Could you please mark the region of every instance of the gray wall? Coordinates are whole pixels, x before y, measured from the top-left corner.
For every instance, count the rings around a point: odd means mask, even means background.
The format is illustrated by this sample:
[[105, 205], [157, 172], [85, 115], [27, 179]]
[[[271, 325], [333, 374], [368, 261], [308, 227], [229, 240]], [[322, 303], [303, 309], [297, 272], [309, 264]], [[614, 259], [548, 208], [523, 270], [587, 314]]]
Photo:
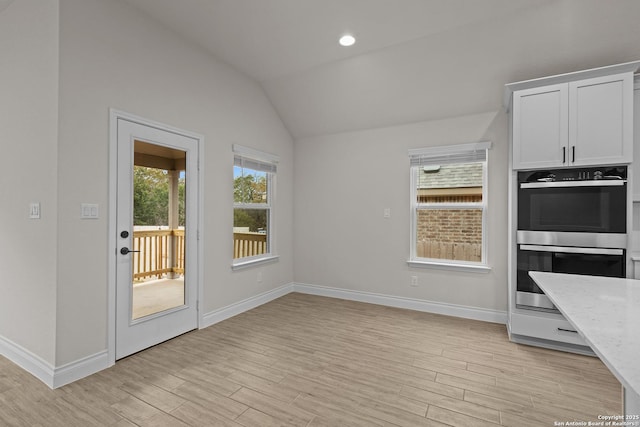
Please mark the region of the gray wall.
[[[0, 294], [0, 338], [20, 347], [50, 367], [59, 367], [107, 349], [107, 296], [109, 107], [204, 135], [204, 300], [201, 305], [205, 314], [293, 281], [292, 245], [293, 141], [258, 84], [119, 1], [71, 0], [54, 1], [22, 0], [14, 2], [0, 14], [0, 77], [0, 130], [3, 143], [4, 166], [0, 170], [2, 208], [0, 213], [5, 233], [0, 241]], [[277, 221], [279, 262], [238, 272], [231, 272], [232, 254], [233, 142], [280, 155]], [[80, 220], [80, 203], [99, 203], [99, 220]], [[29, 201], [40, 201], [43, 215], [42, 220], [27, 220]], [[262, 273], [262, 283], [256, 280], [258, 271]]]
[[[56, 364], [63, 364], [105, 349], [107, 335], [107, 284], [108, 130], [109, 107], [114, 108], [204, 135], [204, 300], [202, 306], [205, 313], [291, 282], [293, 277], [291, 224], [292, 220], [292, 140], [258, 84], [179, 38], [132, 8], [118, 1], [82, 0], [62, 0], [60, 14], [60, 103], [58, 263], [58, 283]], [[281, 159], [278, 181], [278, 250], [281, 256], [279, 262], [261, 267], [264, 281], [257, 283], [255, 269], [232, 273], [232, 234], [233, 142], [279, 155]], [[98, 221], [79, 220], [79, 207], [82, 202], [99, 203], [102, 214]]]
[[[53, 365], [55, 356], [56, 297], [57, 148], [58, 102], [58, 1], [21, 0], [14, 2], [0, 14], [0, 138], [2, 150], [2, 166], [0, 170], [0, 223], [3, 227], [0, 242], [0, 341], [4, 338], [34, 355], [46, 364]], [[29, 219], [29, 206], [30, 202], [39, 202], [41, 206], [41, 220]]]
[[[300, 139], [296, 141], [295, 154], [296, 177], [294, 195], [295, 282], [450, 304], [506, 312], [507, 304], [507, 226], [507, 120], [504, 112], [500, 111], [415, 124]], [[479, 141], [492, 140], [493, 148], [489, 151], [488, 192], [488, 256], [491, 273], [480, 273], [414, 268], [408, 267], [410, 231], [409, 168], [408, 149]], [[410, 277], [418, 276], [419, 286], [410, 288]], [[385, 219], [382, 214], [385, 208], [391, 208], [391, 218]]]

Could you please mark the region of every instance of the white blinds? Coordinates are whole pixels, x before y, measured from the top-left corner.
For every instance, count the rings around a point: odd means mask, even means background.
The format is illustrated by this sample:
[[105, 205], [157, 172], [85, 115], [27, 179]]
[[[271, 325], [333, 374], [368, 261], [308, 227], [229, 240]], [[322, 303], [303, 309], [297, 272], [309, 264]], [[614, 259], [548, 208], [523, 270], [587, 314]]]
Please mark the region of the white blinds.
[[277, 165], [273, 163], [269, 163], [257, 160], [246, 158], [242, 156], [236, 154], [234, 157], [234, 165], [240, 167], [244, 169], [249, 169], [258, 171], [262, 172], [275, 173], [277, 172]]
[[233, 145], [234, 157], [234, 166], [250, 169], [262, 172], [275, 173], [277, 172], [277, 164], [279, 161], [279, 157], [275, 155], [263, 152], [253, 149], [235, 144]]
[[487, 150], [491, 148], [491, 142], [485, 140], [484, 142], [425, 148], [409, 150], [410, 166], [436, 165], [460, 163], [466, 163], [486, 161], [487, 157]]

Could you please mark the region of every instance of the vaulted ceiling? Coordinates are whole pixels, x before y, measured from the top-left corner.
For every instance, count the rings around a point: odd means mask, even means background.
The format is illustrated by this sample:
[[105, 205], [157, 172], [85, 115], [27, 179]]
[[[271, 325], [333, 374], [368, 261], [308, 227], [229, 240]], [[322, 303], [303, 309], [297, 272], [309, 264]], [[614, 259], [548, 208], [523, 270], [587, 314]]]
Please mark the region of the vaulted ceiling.
[[[182, 36], [259, 82], [294, 138], [393, 125], [496, 110], [500, 109], [504, 83], [640, 59], [640, 1], [634, 0], [182, 0], [125, 0]], [[357, 43], [349, 48], [338, 46], [337, 39], [346, 32], [357, 36]]]

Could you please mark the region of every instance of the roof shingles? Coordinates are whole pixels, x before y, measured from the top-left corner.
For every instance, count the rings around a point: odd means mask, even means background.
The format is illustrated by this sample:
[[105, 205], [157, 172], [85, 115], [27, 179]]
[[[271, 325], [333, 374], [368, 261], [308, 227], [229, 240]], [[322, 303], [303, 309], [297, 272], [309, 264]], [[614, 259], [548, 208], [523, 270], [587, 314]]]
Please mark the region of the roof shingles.
[[421, 168], [419, 171], [419, 179], [418, 188], [424, 189], [443, 188], [455, 188], [482, 187], [483, 177], [482, 163], [469, 163], [467, 164], [459, 164], [441, 165], [437, 171], [432, 171], [426, 172]]

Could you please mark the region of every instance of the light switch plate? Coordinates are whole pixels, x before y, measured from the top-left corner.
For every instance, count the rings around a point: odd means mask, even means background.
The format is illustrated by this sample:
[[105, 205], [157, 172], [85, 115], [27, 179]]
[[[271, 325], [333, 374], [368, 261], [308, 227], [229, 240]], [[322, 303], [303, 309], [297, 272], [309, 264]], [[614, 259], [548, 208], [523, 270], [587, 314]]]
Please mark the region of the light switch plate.
[[99, 208], [98, 204], [94, 204], [82, 203], [81, 206], [81, 218], [84, 219], [98, 219], [99, 217]]

